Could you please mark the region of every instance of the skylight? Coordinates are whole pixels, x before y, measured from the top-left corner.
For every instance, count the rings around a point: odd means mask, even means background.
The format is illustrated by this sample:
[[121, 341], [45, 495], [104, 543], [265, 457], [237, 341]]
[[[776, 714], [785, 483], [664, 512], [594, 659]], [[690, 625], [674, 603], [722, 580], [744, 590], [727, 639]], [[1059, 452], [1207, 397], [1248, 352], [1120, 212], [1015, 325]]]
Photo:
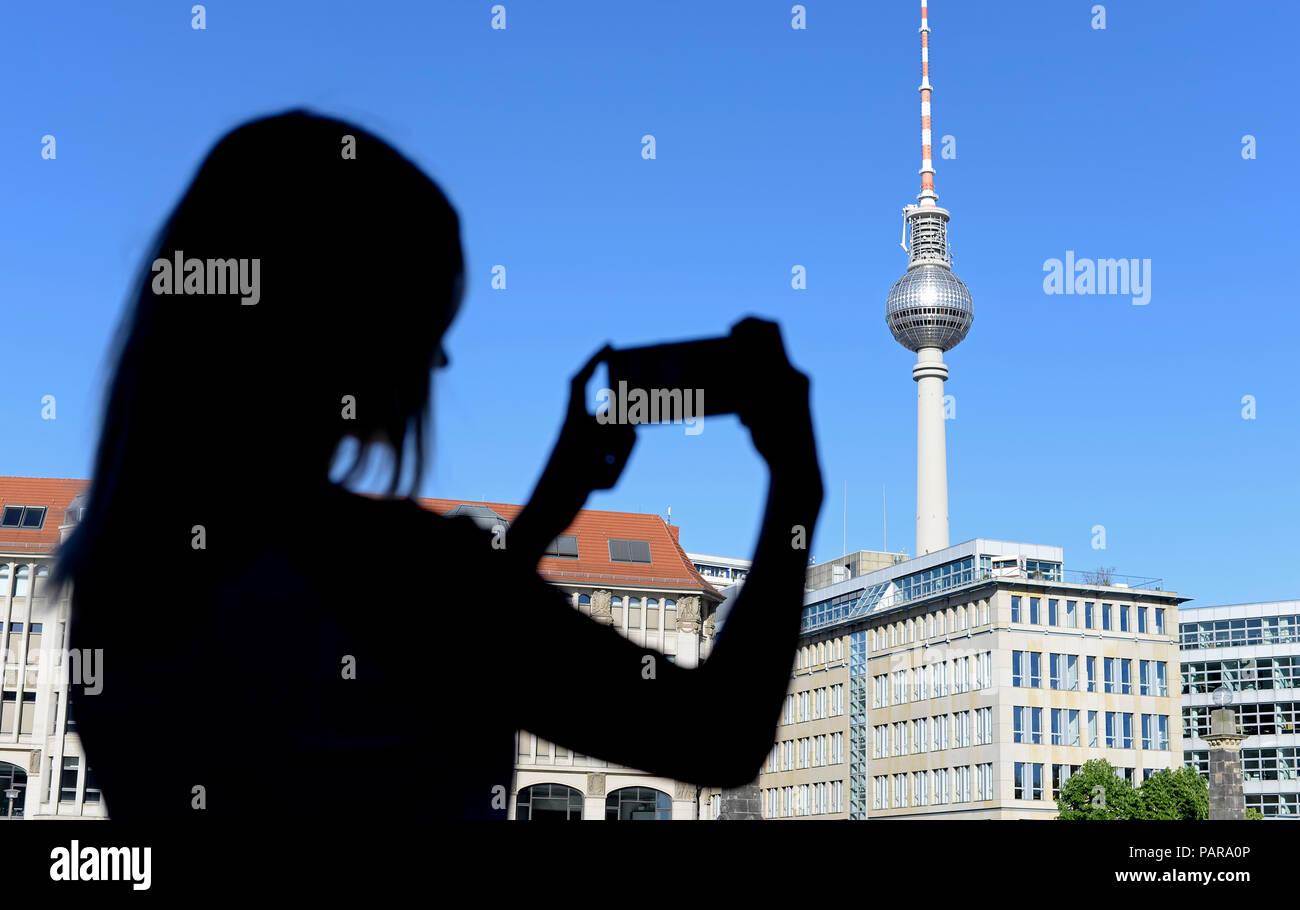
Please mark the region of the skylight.
[[561, 535], [549, 544], [543, 554], [548, 557], [565, 558], [578, 558], [577, 537], [572, 535]]
[[43, 525], [46, 509], [45, 507], [5, 506], [0, 517], [0, 527], [7, 528], [40, 529]]
[[610, 560], [614, 562], [623, 562], [651, 564], [650, 550], [648, 541], [642, 540], [610, 539], [608, 542], [609, 546]]

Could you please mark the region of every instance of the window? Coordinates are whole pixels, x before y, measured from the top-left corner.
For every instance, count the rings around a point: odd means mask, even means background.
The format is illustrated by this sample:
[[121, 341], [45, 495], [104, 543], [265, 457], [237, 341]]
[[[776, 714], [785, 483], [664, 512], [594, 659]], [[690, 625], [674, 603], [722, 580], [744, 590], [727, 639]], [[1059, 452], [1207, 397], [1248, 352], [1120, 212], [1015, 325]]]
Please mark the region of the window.
[[1093, 748], [1098, 747], [1098, 712], [1094, 710], [1090, 710], [1087, 714], [1088, 732], [1088, 747]]
[[1051, 741], [1053, 745], [1078, 746], [1080, 733], [1079, 722], [1079, 714], [1078, 710], [1052, 708], [1051, 713]]
[[1125, 632], [1129, 631], [1129, 605], [1120, 605], [1120, 631]]
[[1121, 744], [1121, 748], [1128, 749], [1133, 749], [1133, 713], [1122, 713], [1122, 722], [1121, 729], [1122, 733]]
[[991, 707], [985, 707], [975, 710], [976, 727], [975, 732], [975, 745], [990, 744], [993, 742], [991, 729]]
[[989, 800], [993, 799], [993, 776], [991, 763], [987, 763], [976, 766], [977, 778], [977, 799], [983, 801]]
[[1077, 661], [1077, 656], [1052, 653], [1049, 659], [1050, 688], [1060, 690], [1076, 691], [1078, 686]]
[[5, 528], [39, 529], [42, 527], [46, 511], [45, 507], [6, 506], [0, 514], [0, 527]]
[[1020, 651], [1013, 651], [1012, 656], [1012, 683], [1013, 687], [1025, 687], [1025, 679], [1026, 675], [1025, 658], [1026, 652]]
[[1078, 628], [1077, 601], [1067, 600], [1065, 614], [1065, 626], [1068, 628]]
[[1074, 767], [1068, 764], [1053, 764], [1052, 769], [1052, 799], [1055, 800], [1059, 799], [1062, 786], [1069, 780], [1073, 773]]
[[1037, 688], [1041, 687], [1041, 654], [1037, 652], [1028, 652], [1029, 662], [1029, 687]]
[[1014, 767], [1014, 799], [1043, 800], [1043, 765], [1039, 763], [1033, 763], [1015, 762]]
[[1094, 628], [1094, 602], [1085, 602], [1085, 628], [1090, 629]]
[[[572, 535], [563, 535], [554, 539], [546, 548], [544, 556], [559, 558], [578, 558], [577, 537]], [[645, 561], [649, 562], [648, 553]]]
[[1021, 622], [1021, 597], [1013, 595], [1011, 598], [1011, 622]]
[[1030, 601], [1029, 616], [1028, 623], [1036, 625], [1040, 624], [1040, 604], [1041, 598], [1031, 596]]
[[1121, 671], [1120, 682], [1120, 694], [1131, 694], [1131, 666], [1132, 662], [1131, 659], [1120, 659], [1120, 666]]
[[1165, 608], [1155, 608], [1155, 634], [1162, 635], [1166, 634], [1165, 617]]
[[1103, 603], [1102, 606], [1102, 626], [1103, 630], [1111, 630], [1111, 604]]
[[606, 798], [606, 820], [671, 820], [671, 797], [666, 793], [649, 787], [626, 787], [611, 792]]
[[[545, 783], [528, 787], [519, 791], [516, 807], [516, 819], [521, 820], [581, 820], [584, 802], [583, 795], [577, 789], [556, 783]], [[91, 779], [93, 775], [88, 769], [86, 791], [86, 802], [91, 802]], [[93, 801], [99, 801], [97, 796]]]
[[1147, 607], [1143, 606], [1139, 606], [1137, 609], [1138, 623], [1138, 633], [1143, 634], [1147, 633]]
[[1042, 708], [1035, 707], [1013, 706], [1013, 741], [1017, 743], [1042, 744]]
[[1156, 676], [1156, 694], [1159, 696], [1168, 696], [1167, 671], [1165, 662], [1155, 662]]
[[1049, 599], [1048, 610], [1048, 625], [1054, 627], [1059, 625], [1058, 620], [1058, 600], [1054, 599]]
[[1096, 660], [1095, 656], [1086, 656], [1086, 662], [1087, 684], [1087, 692], [1096, 692]]
[[[14, 597], [26, 597], [29, 591], [30, 579], [30, 567], [25, 565], [17, 568], [15, 575], [15, 580], [13, 594]], [[19, 624], [19, 630], [21, 630], [21, 624]], [[11, 631], [13, 631], [12, 624]]]
[[77, 798], [77, 784], [79, 757], [71, 756], [65, 756], [63, 760], [63, 768], [61, 776], [59, 802], [75, 802]]
[[1106, 657], [1103, 662], [1104, 664], [1104, 692], [1107, 694], [1114, 694], [1116, 689], [1115, 680], [1115, 658]]
[[611, 539], [608, 541], [610, 560], [614, 562], [621, 562], [651, 564], [650, 550], [648, 541], [637, 540]]

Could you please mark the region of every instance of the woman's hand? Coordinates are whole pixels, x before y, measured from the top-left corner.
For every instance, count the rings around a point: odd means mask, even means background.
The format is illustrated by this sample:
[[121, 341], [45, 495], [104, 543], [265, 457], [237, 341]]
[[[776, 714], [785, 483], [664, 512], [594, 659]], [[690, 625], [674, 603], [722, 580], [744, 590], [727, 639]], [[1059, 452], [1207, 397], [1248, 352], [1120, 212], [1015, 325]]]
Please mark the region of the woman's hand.
[[810, 385], [808, 377], [790, 364], [776, 323], [748, 317], [732, 327], [731, 335], [737, 348], [737, 362], [755, 365], [751, 377], [751, 387], [738, 416], [749, 429], [756, 449], [768, 464], [774, 481], [799, 492], [804, 503], [819, 509], [823, 495], [810, 410]]
[[610, 349], [608, 345], [595, 354], [571, 379], [568, 409], [559, 438], [534, 493], [510, 530], [507, 549], [535, 564], [551, 541], [570, 525], [592, 491], [613, 488], [621, 474], [635, 442], [635, 426], [601, 422], [587, 412], [585, 401], [586, 384]]

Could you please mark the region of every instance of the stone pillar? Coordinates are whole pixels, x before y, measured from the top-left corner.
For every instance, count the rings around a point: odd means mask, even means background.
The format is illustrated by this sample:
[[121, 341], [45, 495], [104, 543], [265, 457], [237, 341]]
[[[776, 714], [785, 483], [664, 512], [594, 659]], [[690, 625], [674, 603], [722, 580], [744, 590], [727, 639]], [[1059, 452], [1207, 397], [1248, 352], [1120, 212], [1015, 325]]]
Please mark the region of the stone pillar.
[[605, 625], [612, 625], [611, 591], [603, 590], [595, 590], [591, 596], [591, 618], [598, 623]]
[[[583, 820], [604, 820], [605, 816], [606, 788], [606, 775], [602, 773], [588, 773], [587, 777], [583, 816]], [[606, 600], [610, 596], [606, 591]], [[593, 595], [593, 604], [595, 599]]]
[[693, 669], [699, 665], [699, 635], [701, 627], [701, 615], [700, 598], [695, 595], [680, 597], [677, 603], [676, 629], [677, 633], [676, 664], [686, 669]]
[[1209, 761], [1209, 819], [1214, 820], [1244, 820], [1246, 816], [1240, 746], [1246, 737], [1237, 732], [1234, 709], [1230, 707], [1214, 708], [1211, 718], [1211, 733], [1204, 738], [1210, 746]]
[[719, 820], [760, 820], [762, 815], [761, 791], [756, 781], [741, 787], [722, 791]]

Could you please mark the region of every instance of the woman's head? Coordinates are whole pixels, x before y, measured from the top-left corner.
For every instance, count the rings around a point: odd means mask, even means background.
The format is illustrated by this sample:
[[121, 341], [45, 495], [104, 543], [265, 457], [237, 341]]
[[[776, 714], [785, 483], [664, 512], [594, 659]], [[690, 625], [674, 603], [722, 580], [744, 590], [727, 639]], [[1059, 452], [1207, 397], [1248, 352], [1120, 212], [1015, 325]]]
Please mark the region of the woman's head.
[[393, 493], [397, 487], [409, 441], [415, 451], [414, 480], [418, 483], [428, 409], [429, 371], [440, 360], [441, 340], [461, 301], [464, 268], [457, 215], [437, 185], [389, 145], [357, 126], [299, 111], [245, 123], [218, 141], [163, 228], [145, 267], [124, 324], [106, 405], [85, 531], [90, 531], [122, 504], [121, 497], [137, 498], [149, 489], [221, 505], [231, 495], [325, 480], [339, 444], [350, 436], [360, 443], [353, 470], [362, 468], [376, 441], [393, 448]]

